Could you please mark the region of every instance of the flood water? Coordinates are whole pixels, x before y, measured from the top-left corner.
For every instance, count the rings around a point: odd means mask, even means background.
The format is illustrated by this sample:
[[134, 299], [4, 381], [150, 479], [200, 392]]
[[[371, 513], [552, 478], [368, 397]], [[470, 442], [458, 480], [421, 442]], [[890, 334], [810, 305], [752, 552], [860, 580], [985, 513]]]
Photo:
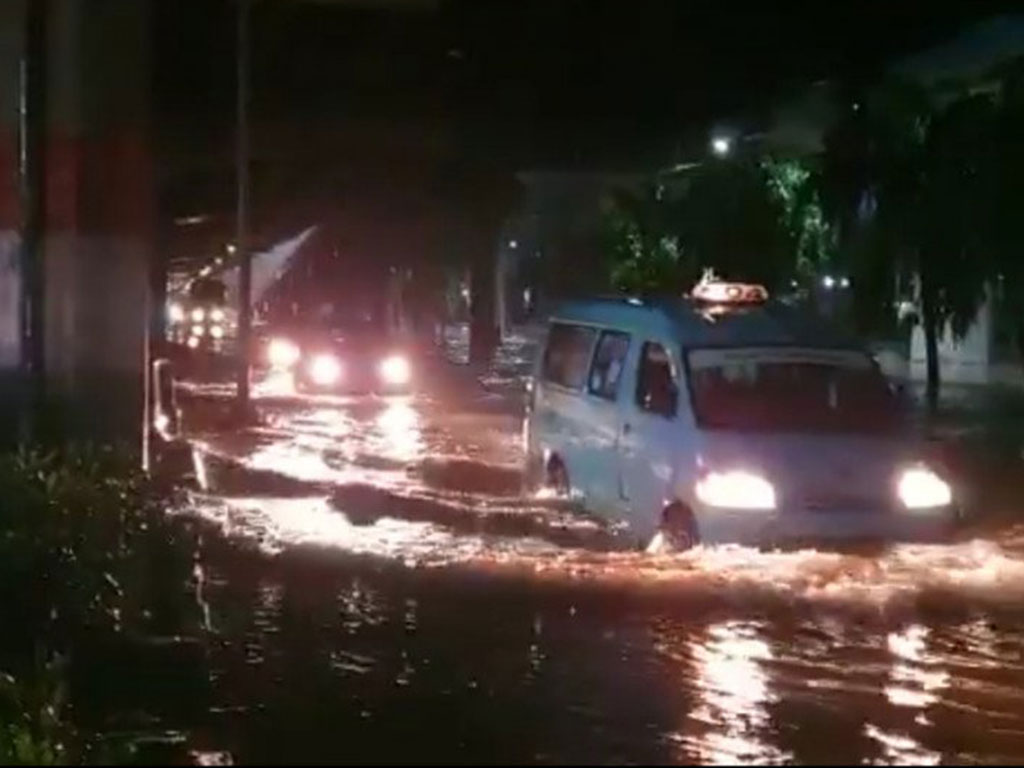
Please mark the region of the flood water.
[[197, 751], [243, 762], [876, 763], [1018, 762], [1024, 757], [1024, 526], [1014, 523], [1015, 493], [999, 496], [1004, 507], [947, 544], [845, 554], [823, 551], [771, 552], [731, 547], [657, 557], [623, 548], [618, 538], [559, 501], [520, 495], [519, 413], [498, 375], [493, 393], [422, 394], [405, 398], [295, 398], [278, 382], [268, 381], [257, 391], [265, 423], [244, 433], [196, 435], [194, 460], [201, 485], [190, 506], [219, 533], [207, 539], [201, 589], [213, 635], [211, 700], [192, 736]]

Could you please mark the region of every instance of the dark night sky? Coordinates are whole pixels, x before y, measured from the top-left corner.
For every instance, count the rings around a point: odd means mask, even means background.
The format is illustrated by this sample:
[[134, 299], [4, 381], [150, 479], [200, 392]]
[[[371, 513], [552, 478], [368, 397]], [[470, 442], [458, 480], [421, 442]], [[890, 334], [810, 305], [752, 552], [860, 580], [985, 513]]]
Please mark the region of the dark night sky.
[[[799, 5], [676, 2], [581, 0], [448, 0], [382, 11], [339, 0], [255, 0], [253, 92], [256, 123], [278, 126], [257, 141], [256, 162], [330, 165], [323, 142], [312, 139], [316, 126], [333, 125], [338, 138], [353, 120], [403, 126], [403, 142], [422, 125], [424, 134], [443, 123], [461, 143], [502, 157], [509, 165], [603, 167], [657, 161], [664, 147], [720, 118], [755, 118], [777, 98], [819, 78], [870, 79], [887, 61], [945, 40], [966, 23], [991, 14], [997, 7], [980, 1], [948, 4], [909, 2], [811, 3]], [[230, 163], [230, 130], [234, 107], [234, 5], [228, 0], [175, 0], [156, 2], [155, 97], [161, 131], [176, 156], [213, 154]]]

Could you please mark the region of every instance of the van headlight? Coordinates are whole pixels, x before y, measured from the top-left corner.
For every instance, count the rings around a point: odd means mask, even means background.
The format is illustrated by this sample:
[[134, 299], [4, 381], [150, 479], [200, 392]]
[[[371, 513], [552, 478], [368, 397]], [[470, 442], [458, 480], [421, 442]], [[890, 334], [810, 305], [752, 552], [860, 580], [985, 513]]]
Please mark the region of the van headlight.
[[708, 506], [729, 509], [758, 510], [772, 510], [776, 508], [776, 494], [773, 485], [766, 479], [758, 474], [737, 470], [724, 472], [710, 472], [698, 481], [695, 488], [696, 495], [699, 501]]
[[316, 385], [324, 387], [334, 385], [341, 378], [342, 372], [341, 364], [336, 356], [328, 354], [321, 354], [314, 357], [309, 365], [309, 376]]
[[900, 476], [897, 485], [897, 493], [900, 500], [907, 509], [923, 509], [944, 507], [952, 504], [952, 490], [950, 485], [930, 469], [923, 467], [916, 467], [905, 470]]
[[408, 383], [411, 377], [411, 367], [407, 359], [400, 355], [392, 355], [382, 361], [379, 368], [379, 373], [382, 379], [387, 383], [393, 385], [403, 385]]
[[205, 312], [203, 308], [197, 307], [191, 311], [190, 315], [192, 322], [196, 323], [200, 323], [204, 321], [205, 317]]
[[225, 314], [223, 309], [219, 307], [214, 307], [210, 312], [209, 316], [211, 321], [218, 323], [223, 322], [225, 318]]
[[297, 363], [301, 355], [299, 347], [288, 339], [278, 337], [271, 339], [267, 348], [267, 358], [272, 367], [279, 369], [286, 369], [291, 367]]

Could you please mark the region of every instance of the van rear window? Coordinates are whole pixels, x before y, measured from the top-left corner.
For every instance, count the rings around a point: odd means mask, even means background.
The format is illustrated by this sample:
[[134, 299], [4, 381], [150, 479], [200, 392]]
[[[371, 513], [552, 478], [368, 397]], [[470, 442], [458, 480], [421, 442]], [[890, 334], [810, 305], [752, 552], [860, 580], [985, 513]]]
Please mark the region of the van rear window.
[[572, 389], [582, 389], [586, 380], [596, 332], [593, 328], [557, 323], [551, 326], [543, 362], [542, 373], [544, 380]]

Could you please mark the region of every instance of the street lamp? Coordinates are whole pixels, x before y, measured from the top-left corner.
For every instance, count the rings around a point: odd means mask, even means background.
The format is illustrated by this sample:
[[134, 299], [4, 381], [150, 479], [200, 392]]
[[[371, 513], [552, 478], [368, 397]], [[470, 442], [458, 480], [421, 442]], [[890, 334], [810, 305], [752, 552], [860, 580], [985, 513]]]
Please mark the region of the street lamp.
[[719, 136], [713, 138], [711, 144], [711, 149], [716, 156], [723, 157], [729, 154], [731, 150], [731, 140], [727, 137]]

